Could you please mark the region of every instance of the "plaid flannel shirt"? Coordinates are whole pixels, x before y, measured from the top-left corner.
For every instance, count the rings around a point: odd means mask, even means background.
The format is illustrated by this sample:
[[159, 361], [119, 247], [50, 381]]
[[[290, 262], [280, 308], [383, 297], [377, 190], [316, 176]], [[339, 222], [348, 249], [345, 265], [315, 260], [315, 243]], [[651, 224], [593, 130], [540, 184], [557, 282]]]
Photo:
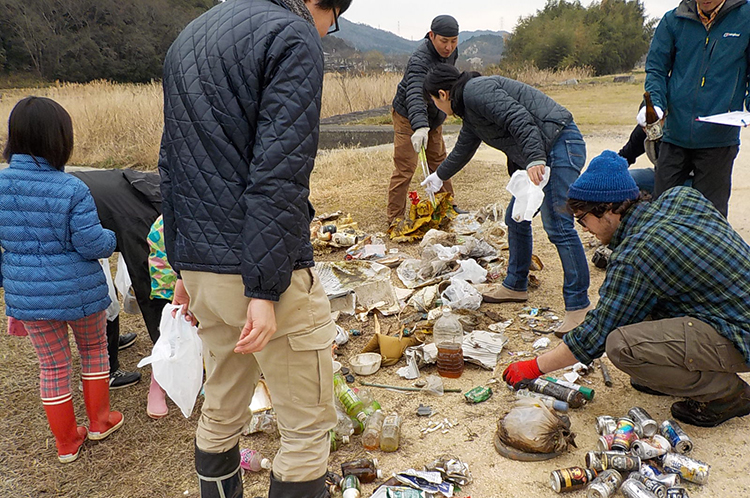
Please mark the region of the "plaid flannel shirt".
[[643, 322], [649, 315], [655, 320], [686, 316], [693, 317], [710, 325], [721, 335], [732, 341], [750, 366], [750, 248], [713, 206], [696, 190], [685, 187], [676, 187], [667, 191], [657, 201], [637, 205], [624, 215], [610, 243], [612, 252], [596, 309], [589, 312], [584, 322], [565, 336], [564, 341], [578, 360], [586, 364], [604, 354], [607, 335], [618, 327]]

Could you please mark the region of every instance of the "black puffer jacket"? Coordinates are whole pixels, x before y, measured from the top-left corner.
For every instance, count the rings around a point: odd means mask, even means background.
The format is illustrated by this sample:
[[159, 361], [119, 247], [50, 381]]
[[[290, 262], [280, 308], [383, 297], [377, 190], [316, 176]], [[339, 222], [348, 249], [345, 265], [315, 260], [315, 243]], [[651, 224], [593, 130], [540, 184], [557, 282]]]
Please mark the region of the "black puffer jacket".
[[462, 128], [454, 149], [438, 168], [437, 173], [442, 180], [449, 179], [469, 162], [479, 146], [483, 142], [506, 153], [510, 161], [525, 168], [534, 161], [545, 161], [554, 143], [562, 129], [573, 121], [573, 117], [569, 111], [539, 90], [518, 81], [498, 76], [472, 78], [466, 84], [463, 91], [464, 116]]
[[288, 287], [293, 269], [313, 266], [313, 254], [309, 239], [309, 223], [314, 212], [308, 200], [309, 180], [317, 149], [323, 67], [323, 54], [319, 35], [313, 25], [288, 10], [280, 0], [230, 0], [212, 8], [188, 25], [173, 43], [166, 56], [163, 79], [165, 123], [158, 166], [161, 173], [166, 250], [174, 269], [243, 275], [246, 296], [274, 300]]
[[426, 37], [418, 48], [409, 58], [404, 76], [398, 86], [396, 94], [392, 104], [395, 111], [400, 115], [409, 118], [413, 131], [425, 127], [435, 129], [443, 123], [446, 117], [444, 113], [437, 108], [431, 100], [427, 102], [424, 97], [423, 90], [423, 84], [428, 71], [440, 63], [447, 63], [455, 66], [458, 54], [457, 49], [447, 58], [441, 57], [435, 49], [430, 39]]

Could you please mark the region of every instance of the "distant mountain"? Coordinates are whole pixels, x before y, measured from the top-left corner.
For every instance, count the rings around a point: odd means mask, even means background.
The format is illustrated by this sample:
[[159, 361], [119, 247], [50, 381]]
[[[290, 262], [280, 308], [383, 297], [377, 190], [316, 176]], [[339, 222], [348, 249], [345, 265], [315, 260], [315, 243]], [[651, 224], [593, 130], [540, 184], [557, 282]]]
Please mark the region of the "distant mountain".
[[459, 44], [459, 66], [463, 62], [467, 63], [469, 68], [479, 70], [489, 65], [499, 63], [504, 50], [504, 37], [490, 34], [485, 34], [469, 38], [467, 41]]
[[459, 34], [459, 45], [467, 41], [472, 38], [484, 35], [491, 35], [503, 37], [510, 35], [510, 33], [506, 31], [477, 30], [475, 31], [461, 31]]
[[416, 47], [420, 41], [411, 41], [385, 30], [374, 28], [366, 24], [354, 23], [343, 18], [339, 18], [340, 31], [330, 36], [341, 38], [361, 52], [376, 50], [386, 55], [393, 54], [410, 54]]

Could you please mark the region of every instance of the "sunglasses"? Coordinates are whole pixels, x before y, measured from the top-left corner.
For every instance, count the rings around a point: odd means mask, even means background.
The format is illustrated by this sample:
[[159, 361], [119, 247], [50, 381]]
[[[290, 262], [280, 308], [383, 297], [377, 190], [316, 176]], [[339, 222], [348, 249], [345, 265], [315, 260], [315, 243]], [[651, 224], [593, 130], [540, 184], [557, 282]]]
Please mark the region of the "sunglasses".
[[339, 17], [337, 12], [335, 8], [331, 10], [333, 10], [334, 20], [334, 25], [330, 27], [328, 31], [327, 30], [327, 34], [330, 34], [338, 32], [340, 30], [339, 26], [338, 17]]

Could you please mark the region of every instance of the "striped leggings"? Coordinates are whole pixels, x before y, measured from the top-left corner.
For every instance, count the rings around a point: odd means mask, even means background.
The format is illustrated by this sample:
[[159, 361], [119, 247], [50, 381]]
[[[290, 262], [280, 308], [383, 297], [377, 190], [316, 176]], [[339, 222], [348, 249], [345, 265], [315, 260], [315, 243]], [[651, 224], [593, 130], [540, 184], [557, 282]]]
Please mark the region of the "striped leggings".
[[40, 363], [40, 392], [43, 402], [62, 399], [70, 394], [71, 360], [71, 351], [67, 326], [71, 326], [81, 359], [82, 376], [86, 379], [109, 378], [109, 362], [106, 338], [106, 312], [102, 311], [71, 321], [47, 320], [23, 321]]

